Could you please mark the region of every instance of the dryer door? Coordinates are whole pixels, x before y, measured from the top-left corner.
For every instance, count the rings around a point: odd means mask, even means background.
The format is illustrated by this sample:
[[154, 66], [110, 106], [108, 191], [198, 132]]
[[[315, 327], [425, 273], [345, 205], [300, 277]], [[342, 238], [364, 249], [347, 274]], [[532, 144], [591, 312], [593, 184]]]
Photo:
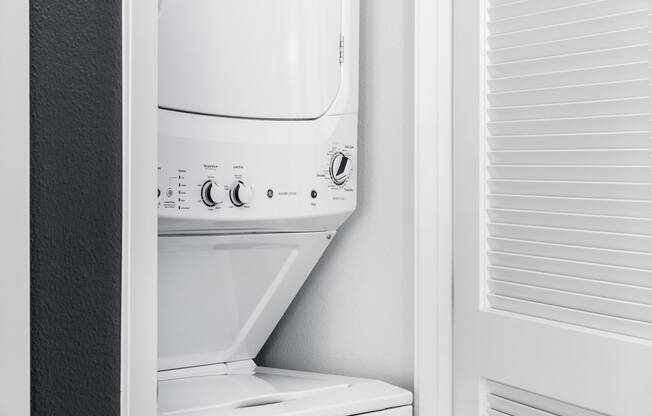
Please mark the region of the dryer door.
[[160, 0], [159, 21], [159, 105], [163, 108], [220, 116], [269, 119], [315, 119], [325, 114], [337, 95], [341, 83], [340, 40], [342, 20], [342, 0]]

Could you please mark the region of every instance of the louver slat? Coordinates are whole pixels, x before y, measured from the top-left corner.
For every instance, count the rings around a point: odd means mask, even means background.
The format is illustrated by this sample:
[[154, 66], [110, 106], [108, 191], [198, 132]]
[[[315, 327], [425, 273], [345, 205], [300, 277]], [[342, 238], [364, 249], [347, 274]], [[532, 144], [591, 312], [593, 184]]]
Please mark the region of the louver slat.
[[[645, 79], [647, 76], [648, 66], [647, 62], [633, 62], [620, 65], [614, 65], [595, 68], [582, 69], [545, 73], [541, 73], [519, 76], [496, 77], [489, 80], [488, 84], [490, 92], [496, 93], [515, 90], [528, 90], [582, 84], [598, 84], [603, 83], [625, 81], [633, 79]], [[647, 98], [646, 91], [640, 91], [640, 96]]]
[[569, 197], [596, 198], [621, 199], [648, 200], [650, 196], [649, 184], [619, 182], [606, 183], [600, 182], [577, 182], [518, 180], [489, 180], [489, 186], [490, 192], [517, 195], [527, 195]]
[[515, 3], [504, 5], [496, 5], [490, 8], [488, 14], [494, 20], [504, 19], [548, 10], [554, 8], [558, 8], [567, 7], [574, 4], [579, 4], [586, 3], [588, 0], [548, 0], [547, 2], [527, 1], [522, 1]]
[[502, 77], [515, 77], [528, 75], [570, 71], [582, 69], [589, 67], [600, 67], [620, 65], [642, 62], [648, 60], [648, 53], [647, 44], [630, 46], [612, 49], [596, 49], [594, 51], [542, 58], [517, 61], [499, 64], [489, 64], [487, 68], [490, 75], [497, 78]]
[[491, 250], [497, 252], [527, 255], [566, 260], [573, 260], [582, 262], [623, 267], [633, 267], [652, 271], [652, 255], [648, 253], [621, 250], [597, 248], [584, 246], [576, 246], [565, 244], [548, 243], [495, 237], [488, 238], [488, 245]]
[[560, 275], [500, 267], [491, 266], [489, 270], [490, 277], [495, 281], [504, 282], [508, 282], [546, 288], [575, 293], [579, 292], [593, 296], [649, 305], [652, 305], [652, 288], [646, 288], [609, 282], [603, 282], [595, 280], [572, 277]]
[[632, 319], [652, 323], [652, 306], [631, 302], [604, 298], [591, 295], [578, 294], [566, 291], [543, 288], [530, 285], [517, 284], [508, 282], [494, 281], [490, 281], [490, 287], [492, 292], [499, 296], [516, 296], [520, 299], [527, 300], [554, 306], [569, 308], [582, 311], [602, 314], [625, 319]]
[[493, 63], [498, 63], [538, 58], [542, 57], [591, 51], [596, 49], [596, 45], [600, 45], [600, 49], [608, 49], [634, 45], [645, 43], [647, 39], [647, 26], [607, 33], [601, 33], [587, 36], [521, 45], [512, 47], [494, 49], [488, 54]]
[[593, 198], [563, 197], [528, 195], [510, 195], [493, 193], [489, 195], [489, 201], [492, 208], [509, 208], [525, 210], [536, 210], [565, 213], [574, 213], [592, 215], [607, 215], [637, 217], [649, 219], [649, 213], [652, 208], [652, 203], [649, 201], [637, 200], [620, 200]]
[[649, 270], [632, 267], [625, 267], [614, 265], [587, 262], [578, 260], [570, 260], [525, 254], [491, 251], [487, 254], [491, 261], [492, 266], [496, 266], [517, 269], [524, 272], [533, 271], [601, 281], [620, 284], [650, 288]]
[[[567, 7], [555, 7], [554, 2], [548, 2], [548, 7], [544, 6], [541, 1], [533, 1], [529, 3], [538, 4], [540, 8], [536, 13], [531, 13], [506, 19], [491, 19], [491, 8], [489, 12], [490, 22], [488, 26], [492, 34], [497, 34], [522, 30], [593, 18], [643, 9], [647, 9], [647, 0], [600, 0], [602, 1], [584, 2], [580, 4], [573, 4], [573, 1], [569, 1]], [[518, 7], [518, 2], [511, 6]]]
[[501, 150], [552, 150], [567, 149], [571, 150], [584, 149], [629, 149], [634, 148], [643, 149], [647, 149], [649, 145], [648, 131], [629, 131], [627, 132], [597, 133], [577, 133], [565, 135], [546, 135], [536, 134], [524, 136], [491, 136], [488, 140], [491, 149], [496, 151]]
[[571, 230], [578, 230], [599, 231], [616, 233], [641, 234], [649, 237], [652, 233], [652, 219], [631, 217], [625, 217], [601, 215], [571, 214], [559, 212], [551, 212], [528, 210], [511, 209], [507, 210], [503, 209], [488, 209], [488, 216], [492, 223], [497, 223], [560, 228]]
[[593, 18], [586, 20], [576, 21], [514, 32], [492, 35], [488, 36], [488, 43], [490, 47], [496, 49], [557, 40], [569, 38], [586, 36], [602, 32], [615, 32], [626, 29], [644, 26], [647, 26], [647, 9], [642, 9], [629, 12]]
[[588, 328], [602, 330], [647, 339], [652, 339], [652, 325], [644, 322], [628, 319], [626, 319], [568, 308], [560, 307], [539, 302], [535, 302], [519, 299], [512, 297], [505, 297], [497, 295], [489, 295], [488, 297], [490, 302], [496, 309], [509, 311], [525, 315], [561, 322], [570, 322], [574, 324]]
[[501, 413], [510, 415], [527, 416], [557, 416], [551, 413], [539, 410], [535, 408], [528, 406], [497, 396], [493, 395], [489, 395], [489, 402], [492, 407], [496, 407], [498, 408], [505, 409], [505, 412], [498, 412]]
[[532, 416], [607, 416], [607, 415], [548, 397], [543, 396], [500, 383], [490, 380], [485, 381], [487, 394], [486, 399], [488, 406], [487, 415]]
[[652, 236], [620, 233], [612, 233], [580, 230], [576, 230], [569, 228], [560, 228], [533, 226], [527, 226], [498, 223], [490, 223], [489, 228], [490, 234], [493, 236], [510, 239], [516, 239], [552, 243], [559, 243], [618, 250], [625, 250], [652, 253]]
[[[593, 328], [652, 339], [652, 143], [650, 133], [650, 16], [648, 0], [490, 0], [487, 12], [487, 148], [487, 213], [487, 298], [492, 308]], [[490, 414], [520, 416], [565, 415], [564, 411], [551, 411], [497, 395], [490, 397]]]
[[620, 166], [638, 166], [642, 164], [648, 167], [648, 161], [649, 157], [647, 148], [621, 149], [595, 149], [563, 149], [521, 150], [517, 149], [511, 150], [498, 150], [489, 152], [490, 161], [494, 164], [519, 164], [524, 163], [535, 164], [558, 165], [564, 164], [593, 165], [598, 164]]
[[534, 165], [526, 167], [521, 165], [499, 166], [494, 166], [489, 169], [492, 177], [498, 179], [511, 179], [552, 180], [591, 181], [646, 182], [649, 175], [649, 169], [645, 166], [600, 166], [585, 164], [582, 166], [556, 166]]
[[[579, 118], [583, 117], [634, 114], [645, 114], [648, 110], [648, 96], [616, 99], [599, 100], [590, 102], [516, 106], [496, 107], [489, 109], [489, 115], [493, 121], [506, 121], [529, 120], [548, 119]], [[629, 125], [625, 129], [632, 129]]]
[[488, 95], [488, 100], [492, 107], [523, 105], [537, 105], [588, 101], [640, 97], [642, 93], [648, 86], [648, 79], [640, 79], [638, 80], [629, 80], [616, 82], [584, 85], [574, 85], [568, 86], [500, 93], [492, 93]]
[[561, 119], [539, 120], [527, 120], [496, 122], [488, 123], [488, 129], [492, 134], [503, 135], [526, 135], [534, 131], [541, 134], [558, 134], [571, 133], [575, 131], [592, 132], [617, 132], [629, 128], [639, 130], [644, 127], [649, 123], [648, 114], [635, 114], [635, 115], [601, 116], [581, 118]]

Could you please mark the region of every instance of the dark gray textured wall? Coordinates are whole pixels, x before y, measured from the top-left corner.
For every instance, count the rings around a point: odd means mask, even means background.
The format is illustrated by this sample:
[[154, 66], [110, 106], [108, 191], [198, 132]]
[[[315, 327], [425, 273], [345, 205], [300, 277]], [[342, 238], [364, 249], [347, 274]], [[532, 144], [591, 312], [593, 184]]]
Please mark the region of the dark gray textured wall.
[[31, 372], [32, 416], [86, 416], [119, 415], [121, 226], [121, 0], [30, 0], [31, 38], [31, 337]]

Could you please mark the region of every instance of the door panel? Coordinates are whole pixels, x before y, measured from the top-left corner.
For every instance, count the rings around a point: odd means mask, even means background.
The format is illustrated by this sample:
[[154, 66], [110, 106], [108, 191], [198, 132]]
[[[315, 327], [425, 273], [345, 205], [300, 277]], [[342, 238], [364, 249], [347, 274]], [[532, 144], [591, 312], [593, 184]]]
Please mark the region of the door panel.
[[159, 14], [159, 104], [163, 108], [223, 116], [251, 118], [288, 119], [313, 119], [322, 116], [333, 102], [339, 90], [341, 81], [340, 42], [342, 19], [342, 0], [161, 0]]
[[652, 143], [650, 139], [650, 114], [648, 16], [648, 0], [554, 1], [459, 0], [455, 2], [454, 43], [455, 215], [455, 347], [454, 378], [456, 416], [482, 415], [577, 415], [644, 416], [652, 414], [652, 239]]

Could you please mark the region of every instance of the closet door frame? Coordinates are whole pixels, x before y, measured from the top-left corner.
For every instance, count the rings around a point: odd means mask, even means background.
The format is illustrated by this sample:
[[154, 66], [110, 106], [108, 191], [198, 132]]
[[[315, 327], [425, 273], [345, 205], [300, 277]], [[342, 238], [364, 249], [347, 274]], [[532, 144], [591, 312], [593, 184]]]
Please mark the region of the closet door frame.
[[3, 186], [5, 195], [9, 198], [0, 217], [0, 247], [2, 266], [2, 275], [0, 279], [0, 326], [2, 333], [0, 340], [0, 389], [2, 396], [0, 403], [0, 414], [9, 414], [19, 416], [29, 416], [30, 410], [30, 208], [29, 188], [30, 162], [29, 51], [29, 1], [0, 1], [0, 49], [3, 55], [0, 59], [0, 123], [2, 130], [0, 141], [0, 175], [5, 179]]
[[414, 19], [414, 188], [414, 291], [415, 311], [414, 328], [415, 338], [414, 387], [415, 415], [426, 416], [452, 416], [452, 341], [453, 337], [452, 318], [452, 282], [452, 28], [452, 0], [415, 0]]
[[156, 416], [157, 412], [157, 210], [156, 198], [157, 180], [157, 72], [158, 0], [123, 0], [122, 64], [123, 144], [123, 167], [122, 300], [121, 329], [121, 416]]

